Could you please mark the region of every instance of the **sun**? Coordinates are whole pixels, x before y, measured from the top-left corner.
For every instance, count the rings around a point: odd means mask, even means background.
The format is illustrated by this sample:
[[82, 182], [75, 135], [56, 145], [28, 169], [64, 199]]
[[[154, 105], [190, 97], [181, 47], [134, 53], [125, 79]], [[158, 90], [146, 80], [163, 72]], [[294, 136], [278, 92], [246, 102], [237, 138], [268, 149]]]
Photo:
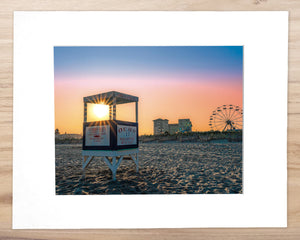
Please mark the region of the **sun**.
[[93, 111], [95, 115], [99, 118], [103, 118], [107, 116], [108, 116], [109, 112], [109, 106], [104, 104], [95, 104], [93, 108]]

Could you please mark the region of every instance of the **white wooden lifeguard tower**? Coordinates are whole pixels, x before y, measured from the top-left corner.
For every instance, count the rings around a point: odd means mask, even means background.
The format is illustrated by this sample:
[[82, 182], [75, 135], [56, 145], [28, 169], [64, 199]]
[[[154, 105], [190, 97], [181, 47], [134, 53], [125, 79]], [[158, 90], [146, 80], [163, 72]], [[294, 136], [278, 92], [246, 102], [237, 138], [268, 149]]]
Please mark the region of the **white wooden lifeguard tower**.
[[[82, 168], [84, 173], [85, 169], [94, 158], [95, 157], [101, 157], [108, 166], [112, 172], [112, 176], [113, 180], [116, 180], [116, 172], [120, 164], [124, 158], [130, 159], [134, 161], [136, 165], [136, 170], [138, 173], [138, 97], [133, 96], [114, 91], [112, 91], [82, 98], [84, 101], [84, 112], [83, 135], [83, 148], [82, 152], [83, 160]], [[96, 121], [92, 122], [87, 122], [87, 108], [89, 103], [92, 104], [104, 104], [109, 106], [109, 120]], [[121, 121], [116, 119], [116, 105], [121, 104], [130, 103], [135, 102], [136, 121], [134, 122]]]

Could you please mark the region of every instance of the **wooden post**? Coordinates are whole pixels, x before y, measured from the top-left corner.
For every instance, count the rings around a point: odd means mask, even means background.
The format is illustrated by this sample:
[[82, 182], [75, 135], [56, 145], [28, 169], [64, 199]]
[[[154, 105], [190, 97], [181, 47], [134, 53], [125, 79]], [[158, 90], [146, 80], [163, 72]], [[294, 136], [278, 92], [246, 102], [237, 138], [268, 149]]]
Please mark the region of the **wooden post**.
[[87, 104], [84, 100], [84, 122], [87, 122]]
[[113, 120], [116, 120], [116, 98], [114, 95], [113, 100]]
[[112, 107], [112, 105], [109, 105], [109, 120], [112, 120], [113, 116], [112, 110], [113, 112]]
[[111, 168], [112, 172], [112, 176], [114, 182], [116, 179], [116, 174], [117, 168], [116, 157], [114, 157], [116, 156], [112, 157], [112, 170]]
[[139, 166], [138, 153], [136, 153], [136, 169], [137, 173], [139, 170]]
[[136, 110], [136, 122], [138, 122], [138, 103], [137, 101], [135, 105], [137, 106], [135, 106]]

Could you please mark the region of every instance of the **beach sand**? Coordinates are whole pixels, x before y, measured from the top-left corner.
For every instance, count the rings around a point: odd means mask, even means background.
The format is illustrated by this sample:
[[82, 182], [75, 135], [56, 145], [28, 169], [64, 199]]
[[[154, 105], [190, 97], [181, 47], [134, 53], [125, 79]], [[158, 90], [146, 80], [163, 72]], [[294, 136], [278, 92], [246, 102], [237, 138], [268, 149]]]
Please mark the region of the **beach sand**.
[[117, 171], [117, 181], [112, 181], [112, 174], [108, 167], [100, 157], [96, 157], [86, 169], [85, 178], [81, 178], [82, 159], [81, 154], [82, 148], [81, 144], [56, 144], [56, 194], [62, 195], [73, 194], [233, 194], [242, 193], [242, 174], [243, 170], [242, 153], [242, 142], [231, 143], [227, 142], [215, 143], [184, 143], [172, 142], [170, 143], [144, 143], [140, 144], [139, 163], [139, 171], [137, 174], [135, 165], [132, 160], [123, 160]]

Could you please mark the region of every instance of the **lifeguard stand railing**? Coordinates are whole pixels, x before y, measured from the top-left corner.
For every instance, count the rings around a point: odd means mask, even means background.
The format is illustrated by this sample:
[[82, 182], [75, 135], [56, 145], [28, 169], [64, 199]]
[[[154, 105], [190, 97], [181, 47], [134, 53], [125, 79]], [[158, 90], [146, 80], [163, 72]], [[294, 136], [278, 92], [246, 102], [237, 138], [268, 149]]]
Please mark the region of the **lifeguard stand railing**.
[[[130, 159], [134, 161], [136, 165], [136, 169], [138, 172], [138, 97], [133, 96], [113, 91], [90, 96], [84, 98], [84, 112], [83, 135], [83, 146], [82, 150], [83, 162], [82, 166], [83, 172], [92, 160], [96, 157], [101, 157], [108, 166], [112, 172], [112, 176], [113, 180], [116, 180], [116, 173], [119, 166], [124, 158]], [[88, 104], [103, 104], [109, 106], [109, 120], [101, 120], [99, 121], [87, 122], [87, 110]], [[135, 109], [136, 121], [134, 122], [116, 120], [116, 105], [121, 104], [130, 103], [135, 102]]]

